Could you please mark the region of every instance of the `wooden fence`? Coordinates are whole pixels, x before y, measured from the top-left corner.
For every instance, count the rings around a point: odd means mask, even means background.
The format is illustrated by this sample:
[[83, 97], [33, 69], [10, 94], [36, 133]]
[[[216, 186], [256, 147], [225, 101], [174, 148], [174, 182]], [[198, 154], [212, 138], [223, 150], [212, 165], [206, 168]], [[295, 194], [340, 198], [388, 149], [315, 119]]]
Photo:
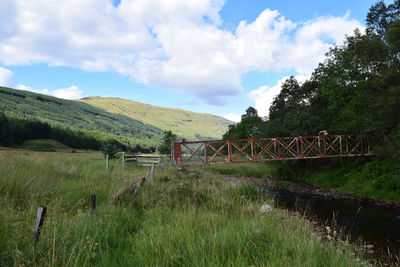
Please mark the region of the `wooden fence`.
[[121, 158], [122, 162], [122, 166], [123, 165], [128, 162], [136, 162], [144, 166], [150, 167], [160, 164], [161, 160], [161, 157], [157, 155], [131, 155], [123, 153], [122, 154]]

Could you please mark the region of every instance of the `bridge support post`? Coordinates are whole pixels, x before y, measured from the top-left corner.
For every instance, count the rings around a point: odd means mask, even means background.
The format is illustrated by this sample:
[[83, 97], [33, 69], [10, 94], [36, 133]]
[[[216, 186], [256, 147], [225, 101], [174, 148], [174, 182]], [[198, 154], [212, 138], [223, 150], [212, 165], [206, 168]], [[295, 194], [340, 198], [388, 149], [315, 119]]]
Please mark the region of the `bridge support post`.
[[227, 142], [228, 150], [228, 159], [231, 164], [232, 161], [232, 146], [231, 141], [228, 140]]
[[250, 141], [251, 143], [251, 155], [252, 161], [255, 161], [255, 153], [254, 140], [252, 136]]

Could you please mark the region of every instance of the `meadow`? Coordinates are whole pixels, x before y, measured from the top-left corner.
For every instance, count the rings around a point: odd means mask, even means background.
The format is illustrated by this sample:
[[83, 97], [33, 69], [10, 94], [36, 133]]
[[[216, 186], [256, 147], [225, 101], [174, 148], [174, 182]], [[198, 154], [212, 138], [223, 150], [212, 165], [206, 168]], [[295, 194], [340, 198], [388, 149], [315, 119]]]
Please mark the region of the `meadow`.
[[[232, 185], [224, 181], [219, 175], [200, 168], [179, 169], [166, 165], [157, 168], [155, 177], [144, 184], [136, 195], [126, 195], [118, 205], [110, 203], [115, 193], [146, 173], [146, 168], [133, 164], [122, 167], [119, 160], [112, 161], [110, 170], [106, 172], [103, 156], [97, 153], [70, 153], [0, 150], [0, 266], [194, 266], [366, 266], [360, 251], [342, 242], [328, 242], [315, 232], [312, 224], [300, 215], [277, 209], [262, 213], [259, 208], [264, 204], [274, 205], [261, 191], [247, 185]], [[46, 205], [48, 210], [39, 242], [35, 245], [32, 241], [32, 232], [38, 205]], [[97, 194], [97, 209], [93, 215], [89, 210], [89, 194]]]

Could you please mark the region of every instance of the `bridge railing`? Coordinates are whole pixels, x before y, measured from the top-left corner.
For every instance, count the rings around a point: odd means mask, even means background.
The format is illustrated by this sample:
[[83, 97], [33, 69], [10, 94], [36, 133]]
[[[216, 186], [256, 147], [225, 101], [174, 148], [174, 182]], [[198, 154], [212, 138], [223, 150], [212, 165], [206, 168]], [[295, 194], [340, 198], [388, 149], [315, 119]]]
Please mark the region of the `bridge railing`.
[[286, 137], [264, 138], [233, 139], [221, 140], [197, 141], [182, 141], [171, 144], [172, 156], [172, 163], [179, 166], [192, 165], [222, 164], [227, 163], [253, 162], [302, 159], [323, 158], [366, 156], [372, 154], [368, 138], [355, 135], [319, 135], [315, 136], [304, 136]]

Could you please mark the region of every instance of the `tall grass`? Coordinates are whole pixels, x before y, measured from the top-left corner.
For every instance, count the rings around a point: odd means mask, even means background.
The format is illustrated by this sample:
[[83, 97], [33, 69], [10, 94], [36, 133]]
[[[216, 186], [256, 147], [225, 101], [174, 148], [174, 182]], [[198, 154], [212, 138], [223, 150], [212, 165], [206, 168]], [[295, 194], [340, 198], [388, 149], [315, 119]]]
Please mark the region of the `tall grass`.
[[[8, 202], [22, 198], [28, 198], [44, 192], [58, 191], [111, 180], [116, 180], [108, 185], [21, 203], [16, 201], [2, 205], [0, 213], [0, 266], [22, 265], [40, 266], [250, 266], [364, 266], [364, 262], [358, 261], [350, 248], [320, 242], [308, 221], [298, 216], [291, 216], [281, 210], [273, 210], [267, 213], [260, 212], [260, 206], [265, 203], [274, 204], [261, 192], [249, 186], [232, 186], [215, 175], [200, 169], [178, 170], [171, 167], [159, 168], [154, 179], [144, 185], [136, 196], [126, 195], [118, 206], [110, 203], [113, 194], [128, 183], [118, 180], [143, 174], [145, 170], [138, 166], [126, 166], [123, 171], [118, 162], [112, 162], [112, 172], [106, 172], [103, 159], [99, 155], [0, 151], [0, 203]], [[46, 204], [49, 208], [49, 215], [46, 219], [40, 240], [36, 246], [32, 244], [32, 229], [38, 204]], [[95, 215], [90, 215], [86, 201], [90, 193], [97, 193], [98, 207]], [[27, 216], [28, 220], [11, 223], [6, 221]], [[56, 213], [60, 210], [68, 210], [62, 213]]]
[[201, 168], [212, 171], [227, 175], [231, 175], [239, 177], [267, 178], [271, 178], [273, 173], [274, 168], [273, 168], [272, 164], [263, 162], [255, 163], [244, 163], [226, 164], [222, 164], [210, 165], [202, 166]]

